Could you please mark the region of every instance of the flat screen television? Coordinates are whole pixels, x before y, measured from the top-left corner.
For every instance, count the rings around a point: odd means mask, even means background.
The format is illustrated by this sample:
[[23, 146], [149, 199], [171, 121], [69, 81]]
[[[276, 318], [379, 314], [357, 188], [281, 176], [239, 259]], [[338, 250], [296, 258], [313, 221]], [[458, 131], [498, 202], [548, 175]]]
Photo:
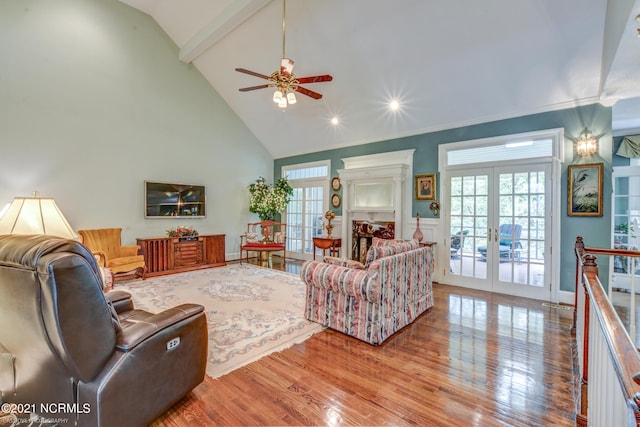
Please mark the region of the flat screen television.
[[204, 218], [206, 215], [206, 189], [204, 185], [200, 185], [169, 183], [145, 181], [145, 218]]

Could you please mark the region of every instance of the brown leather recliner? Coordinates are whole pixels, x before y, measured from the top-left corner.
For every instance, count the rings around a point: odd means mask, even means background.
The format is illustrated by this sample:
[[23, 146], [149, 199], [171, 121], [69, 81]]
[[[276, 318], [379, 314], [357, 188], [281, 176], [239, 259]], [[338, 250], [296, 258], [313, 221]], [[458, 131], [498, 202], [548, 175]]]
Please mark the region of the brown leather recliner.
[[122, 290], [104, 294], [96, 259], [86, 247], [75, 241], [45, 236], [3, 235], [0, 241], [0, 401], [19, 404], [43, 417], [65, 421], [59, 424], [86, 426], [146, 426], [204, 380], [208, 339], [205, 314], [201, 305], [183, 304], [156, 314], [134, 309], [130, 296]]

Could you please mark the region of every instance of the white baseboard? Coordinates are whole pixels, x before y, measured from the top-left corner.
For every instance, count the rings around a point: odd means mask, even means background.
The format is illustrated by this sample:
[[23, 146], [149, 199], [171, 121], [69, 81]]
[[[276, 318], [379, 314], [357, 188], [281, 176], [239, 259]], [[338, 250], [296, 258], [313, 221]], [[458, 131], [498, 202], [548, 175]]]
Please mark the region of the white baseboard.
[[558, 303], [566, 304], [570, 305], [574, 305], [575, 299], [575, 293], [570, 291], [564, 291], [560, 290], [558, 293]]

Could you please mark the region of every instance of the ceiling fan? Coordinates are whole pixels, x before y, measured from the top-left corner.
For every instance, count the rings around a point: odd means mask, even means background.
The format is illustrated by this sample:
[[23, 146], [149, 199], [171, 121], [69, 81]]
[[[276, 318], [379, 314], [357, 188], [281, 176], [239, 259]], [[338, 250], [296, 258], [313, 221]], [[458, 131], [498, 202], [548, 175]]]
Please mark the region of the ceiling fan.
[[302, 87], [299, 85], [309, 83], [326, 82], [332, 80], [332, 76], [327, 74], [307, 77], [297, 77], [293, 72], [294, 61], [286, 57], [285, 52], [286, 14], [286, 0], [283, 0], [282, 41], [282, 58], [280, 68], [269, 76], [242, 68], [235, 68], [236, 71], [264, 79], [270, 81], [270, 83], [249, 87], [239, 89], [239, 91], [244, 92], [271, 87], [276, 87], [273, 97], [273, 101], [277, 103], [279, 107], [284, 109], [290, 104], [294, 104], [297, 102], [294, 91], [308, 96], [314, 99], [322, 99], [322, 94]]

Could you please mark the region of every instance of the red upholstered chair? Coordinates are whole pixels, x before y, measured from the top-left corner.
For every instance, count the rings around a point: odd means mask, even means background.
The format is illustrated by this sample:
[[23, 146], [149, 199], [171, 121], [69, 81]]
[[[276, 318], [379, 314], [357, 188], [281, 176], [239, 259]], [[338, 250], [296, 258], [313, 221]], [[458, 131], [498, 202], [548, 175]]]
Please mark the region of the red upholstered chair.
[[247, 263], [249, 258], [249, 252], [255, 252], [262, 256], [268, 257], [268, 264], [271, 269], [272, 263], [271, 254], [274, 252], [283, 252], [283, 264], [286, 259], [286, 224], [268, 220], [248, 224], [246, 233], [240, 236], [240, 262], [242, 263], [244, 253], [246, 252], [246, 257]]

